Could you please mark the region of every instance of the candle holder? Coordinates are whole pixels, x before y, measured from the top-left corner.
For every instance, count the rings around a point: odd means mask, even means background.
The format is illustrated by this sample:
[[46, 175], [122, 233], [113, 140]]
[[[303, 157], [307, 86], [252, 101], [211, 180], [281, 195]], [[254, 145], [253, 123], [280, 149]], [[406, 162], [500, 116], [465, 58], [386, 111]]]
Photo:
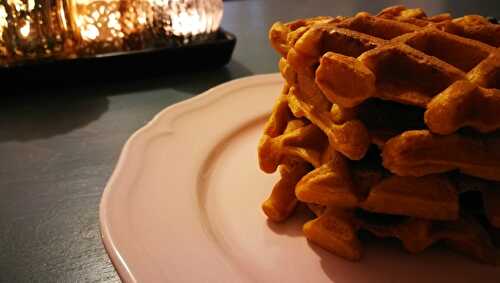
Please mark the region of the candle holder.
[[[165, 58], [168, 54], [177, 56], [175, 61], [188, 62], [194, 57], [199, 58], [197, 64], [221, 65], [227, 63], [232, 53], [236, 41], [235, 37], [219, 28], [222, 15], [222, 0], [149, 0], [145, 1], [125, 0], [9, 0], [0, 2], [0, 74], [18, 73], [22, 70], [45, 68], [49, 65], [67, 68], [73, 64], [84, 64], [101, 61], [112, 62], [126, 61], [136, 57], [151, 58], [155, 55]], [[213, 58], [220, 58], [219, 62], [213, 62]], [[210, 49], [210, 54], [202, 54]], [[158, 63], [152, 60], [151, 64]], [[218, 50], [212, 47], [218, 46]]]
[[64, 57], [65, 46], [65, 42], [68, 38], [67, 29], [63, 24], [69, 20], [68, 15], [59, 1], [49, 0], [11, 0], [9, 1], [3, 1], [0, 5], [0, 65], [5, 66], [15, 64], [19, 62], [48, 58], [57, 58]]

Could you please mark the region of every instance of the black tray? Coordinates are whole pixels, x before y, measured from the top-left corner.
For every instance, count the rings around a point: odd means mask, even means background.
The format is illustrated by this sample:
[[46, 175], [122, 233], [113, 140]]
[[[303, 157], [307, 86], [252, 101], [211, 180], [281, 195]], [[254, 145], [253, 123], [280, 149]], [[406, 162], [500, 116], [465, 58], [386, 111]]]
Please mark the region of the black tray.
[[190, 70], [221, 67], [229, 62], [236, 43], [236, 37], [232, 34], [221, 29], [217, 33], [215, 39], [192, 43], [179, 47], [173, 47], [151, 48], [134, 51], [109, 53], [71, 59], [51, 60], [38, 61], [10, 67], [0, 67], [0, 83], [11, 85], [20, 83], [25, 84], [31, 82], [66, 82], [95, 81], [136, 77]]

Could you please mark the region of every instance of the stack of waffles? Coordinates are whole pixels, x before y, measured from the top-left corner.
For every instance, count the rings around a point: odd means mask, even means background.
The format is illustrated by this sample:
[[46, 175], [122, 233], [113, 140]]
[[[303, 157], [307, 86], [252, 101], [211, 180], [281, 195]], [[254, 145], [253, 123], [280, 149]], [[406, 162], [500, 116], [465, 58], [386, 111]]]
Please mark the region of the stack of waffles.
[[303, 225], [304, 234], [309, 240], [346, 259], [357, 260], [362, 257], [362, 244], [359, 237], [359, 231], [367, 231], [375, 237], [397, 237], [408, 252], [417, 253], [438, 242], [454, 250], [485, 263], [496, 264], [498, 257], [495, 239], [500, 222], [500, 26], [481, 16], [471, 15], [453, 19], [448, 13], [429, 17], [421, 10], [398, 6], [385, 9], [376, 16], [363, 12], [351, 17], [318, 17], [286, 23], [274, 23], [269, 34], [271, 44], [281, 55], [279, 67], [285, 83], [265, 127], [258, 149], [260, 168], [267, 173], [279, 172], [281, 177], [261, 207], [269, 219], [277, 222], [286, 220], [300, 202], [306, 204], [317, 216]]

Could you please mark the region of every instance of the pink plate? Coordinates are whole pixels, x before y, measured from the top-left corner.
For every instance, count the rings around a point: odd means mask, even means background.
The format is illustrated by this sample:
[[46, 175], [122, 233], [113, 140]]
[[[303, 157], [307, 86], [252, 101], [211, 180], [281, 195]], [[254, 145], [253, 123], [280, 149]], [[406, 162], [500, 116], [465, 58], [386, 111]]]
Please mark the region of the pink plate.
[[340, 283], [365, 282], [500, 282], [500, 268], [483, 265], [460, 255], [438, 248], [433, 248], [419, 255], [410, 255], [404, 252], [396, 241], [372, 241], [366, 244], [364, 257], [361, 262], [353, 263], [334, 256], [307, 242], [300, 229], [307, 215], [299, 212], [294, 218], [284, 224], [274, 224], [267, 221], [260, 208], [260, 204], [270, 191], [277, 176], [263, 174], [258, 167], [256, 148], [263, 125], [282, 86], [282, 81], [278, 74], [253, 76], [229, 82], [214, 88], [196, 97], [165, 109], [146, 126], [133, 135], [125, 146], [115, 170], [104, 192], [100, 208], [100, 220], [104, 244], [121, 278], [126, 282], [336, 282]]

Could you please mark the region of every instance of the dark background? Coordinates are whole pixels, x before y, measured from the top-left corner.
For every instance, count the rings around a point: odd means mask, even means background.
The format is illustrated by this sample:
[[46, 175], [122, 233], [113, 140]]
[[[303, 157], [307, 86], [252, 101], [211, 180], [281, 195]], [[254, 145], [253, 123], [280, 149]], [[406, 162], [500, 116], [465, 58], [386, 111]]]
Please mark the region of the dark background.
[[[455, 16], [474, 13], [500, 17], [500, 3], [496, 1], [311, 1], [248, 0], [244, 1], [225, 1], [225, 11], [222, 26], [236, 35], [238, 42], [231, 62], [224, 68], [168, 74], [119, 81], [93, 80], [86, 83], [70, 84], [59, 82], [48, 88], [42, 83], [18, 84], [13, 90], [2, 89], [0, 103], [0, 282], [113, 282], [120, 281], [108, 258], [101, 242], [98, 218], [98, 206], [103, 189], [114, 167], [123, 145], [130, 135], [141, 127], [163, 108], [196, 95], [213, 86], [235, 78], [255, 74], [276, 72], [278, 57], [268, 44], [266, 32], [273, 22], [318, 15], [351, 15], [359, 11], [376, 12], [389, 5], [404, 4], [409, 7], [422, 7], [429, 15], [449, 11]], [[166, 62], [152, 62], [172, 71], [177, 67]], [[0, 80], [0, 87], [7, 82]]]

